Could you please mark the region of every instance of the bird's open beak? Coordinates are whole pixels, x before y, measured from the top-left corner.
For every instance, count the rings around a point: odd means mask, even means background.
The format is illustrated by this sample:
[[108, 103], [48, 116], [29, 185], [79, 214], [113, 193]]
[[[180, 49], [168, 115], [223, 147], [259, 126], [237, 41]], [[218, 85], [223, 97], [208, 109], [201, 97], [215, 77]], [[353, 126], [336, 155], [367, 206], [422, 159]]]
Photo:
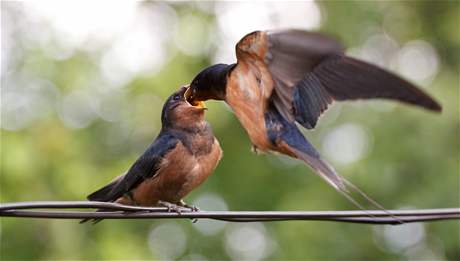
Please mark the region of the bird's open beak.
[[191, 104], [192, 106], [197, 107], [203, 109], [207, 109], [205, 104], [204, 101], [199, 101], [194, 99], [192, 89], [189, 85], [184, 95], [185, 98], [187, 102]]

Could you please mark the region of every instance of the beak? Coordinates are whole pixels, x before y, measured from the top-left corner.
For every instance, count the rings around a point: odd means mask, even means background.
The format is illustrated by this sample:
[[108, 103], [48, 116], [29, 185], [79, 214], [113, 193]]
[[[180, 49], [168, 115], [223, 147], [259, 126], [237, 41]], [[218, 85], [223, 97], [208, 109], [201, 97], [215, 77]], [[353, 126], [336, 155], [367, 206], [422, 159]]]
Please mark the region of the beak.
[[199, 101], [195, 100], [193, 94], [192, 87], [188, 86], [187, 85], [187, 89], [185, 93], [184, 92], [184, 97], [188, 103], [189, 103], [193, 106], [198, 108], [207, 110], [206, 106], [204, 102], [205, 101]]
[[184, 86], [187, 88], [184, 94], [184, 98], [189, 102], [191, 102], [191, 101], [193, 98], [192, 91], [192, 87], [191, 89], [190, 85], [186, 85], [188, 86]]
[[201, 109], [207, 110], [207, 108], [204, 102], [202, 101], [194, 101], [196, 102], [192, 103], [192, 105]]

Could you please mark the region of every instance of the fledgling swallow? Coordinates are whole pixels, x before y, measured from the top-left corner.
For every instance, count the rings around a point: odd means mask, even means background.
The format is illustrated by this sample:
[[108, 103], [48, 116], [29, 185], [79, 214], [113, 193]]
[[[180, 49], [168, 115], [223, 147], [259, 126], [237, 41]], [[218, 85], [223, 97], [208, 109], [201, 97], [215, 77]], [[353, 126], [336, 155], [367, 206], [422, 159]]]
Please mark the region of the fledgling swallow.
[[204, 119], [206, 109], [203, 102], [198, 103], [194, 106], [187, 102], [184, 95], [187, 88], [182, 87], [168, 98], [163, 107], [161, 116], [162, 128], [157, 138], [137, 160], [125, 174], [117, 178], [109, 184], [91, 194], [87, 198], [91, 201], [116, 202], [122, 204], [141, 206], [164, 206], [171, 208], [176, 206], [189, 207], [182, 200], [185, 196], [202, 183], [211, 175], [222, 157], [222, 151], [218, 141], [214, 136], [211, 127]]
[[201, 71], [192, 81], [185, 97], [192, 103], [210, 99], [223, 100], [231, 107], [248, 134], [255, 150], [265, 152], [278, 152], [304, 161], [320, 176], [349, 199], [347, 188], [351, 188], [360, 193], [369, 200], [365, 195], [336, 172], [333, 167], [326, 162], [302, 134], [296, 125], [296, 122], [308, 129], [314, 128], [320, 115], [326, 110], [333, 101], [379, 98], [390, 99], [422, 107], [434, 111], [441, 111], [441, 106], [416, 86], [390, 72], [371, 64], [345, 55], [343, 46], [332, 38], [319, 33], [296, 30], [281, 30], [277, 31], [255, 31], [242, 38], [236, 45], [237, 64], [215, 64]]

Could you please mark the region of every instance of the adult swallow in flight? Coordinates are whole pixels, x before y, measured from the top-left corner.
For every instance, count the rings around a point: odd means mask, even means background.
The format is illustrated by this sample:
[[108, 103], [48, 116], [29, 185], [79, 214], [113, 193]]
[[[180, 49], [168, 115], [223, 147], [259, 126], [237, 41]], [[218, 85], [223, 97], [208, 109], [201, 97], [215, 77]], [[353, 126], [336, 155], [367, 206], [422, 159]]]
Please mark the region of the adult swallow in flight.
[[236, 48], [237, 64], [216, 64], [201, 71], [193, 80], [185, 96], [192, 104], [210, 99], [223, 100], [231, 107], [248, 134], [255, 150], [278, 152], [304, 161], [320, 176], [336, 189], [349, 198], [347, 188], [352, 188], [370, 200], [335, 171], [333, 167], [326, 162], [302, 134], [296, 125], [296, 122], [308, 129], [314, 128], [319, 117], [333, 101], [379, 98], [391, 99], [425, 108], [434, 111], [441, 111], [441, 106], [421, 90], [412, 84], [390, 72], [368, 63], [345, 55], [343, 46], [335, 40], [322, 34], [297, 30], [282, 30], [278, 31], [258, 31], [248, 34], [237, 43]]
[[165, 206], [173, 209], [178, 206], [189, 207], [181, 200], [191, 191], [205, 181], [208, 176], [213, 172], [222, 156], [222, 151], [218, 141], [214, 136], [211, 128], [204, 118], [205, 107], [203, 102], [198, 103], [194, 106], [187, 102], [184, 95], [187, 87], [183, 87], [169, 97], [163, 107], [161, 118], [162, 122], [162, 128], [157, 138], [137, 160], [125, 174], [117, 178], [109, 184], [89, 195], [87, 200], [94, 201], [114, 202], [122, 204], [142, 206]]

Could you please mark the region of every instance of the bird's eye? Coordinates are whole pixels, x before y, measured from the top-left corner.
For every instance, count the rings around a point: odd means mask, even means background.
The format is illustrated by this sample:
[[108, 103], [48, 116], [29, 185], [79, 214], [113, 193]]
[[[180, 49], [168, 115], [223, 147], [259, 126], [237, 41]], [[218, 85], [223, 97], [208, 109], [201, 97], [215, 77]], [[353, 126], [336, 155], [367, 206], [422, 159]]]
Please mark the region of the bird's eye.
[[181, 96], [178, 94], [176, 94], [173, 98], [175, 101], [180, 100]]

